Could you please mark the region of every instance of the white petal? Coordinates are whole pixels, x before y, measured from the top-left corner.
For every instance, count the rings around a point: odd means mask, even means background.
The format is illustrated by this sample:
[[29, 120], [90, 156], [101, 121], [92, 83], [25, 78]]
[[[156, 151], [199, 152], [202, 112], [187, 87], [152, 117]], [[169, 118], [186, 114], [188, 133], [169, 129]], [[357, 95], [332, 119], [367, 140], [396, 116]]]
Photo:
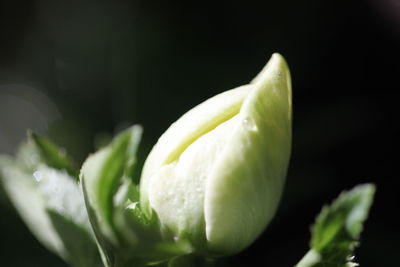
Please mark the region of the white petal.
[[249, 93], [250, 86], [242, 86], [235, 89], [229, 90], [211, 98], [197, 106], [185, 114], [177, 121], [169, 127], [169, 128], [160, 138], [154, 147], [146, 160], [142, 173], [140, 185], [141, 195], [141, 205], [147, 215], [151, 215], [151, 211], [148, 200], [148, 194], [150, 179], [162, 166], [170, 163], [176, 160], [184, 150], [198, 138], [210, 131], [223, 122], [231, 118], [238, 113], [245, 97]]
[[267, 66], [254, 81], [254, 87], [246, 98], [238, 116], [241, 122], [229, 138], [206, 184], [205, 207], [206, 233], [210, 250], [218, 254], [228, 254], [238, 252], [254, 241], [267, 225], [275, 213], [280, 197], [285, 177], [290, 154], [291, 134], [291, 96], [290, 75], [284, 59], [279, 54], [274, 54]]

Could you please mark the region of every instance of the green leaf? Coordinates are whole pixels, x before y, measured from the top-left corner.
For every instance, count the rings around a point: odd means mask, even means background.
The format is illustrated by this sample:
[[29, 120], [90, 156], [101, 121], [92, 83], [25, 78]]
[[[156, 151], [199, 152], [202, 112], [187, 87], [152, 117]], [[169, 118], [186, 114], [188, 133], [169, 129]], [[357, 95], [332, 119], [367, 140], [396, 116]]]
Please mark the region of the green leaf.
[[44, 165], [39, 165], [34, 173], [22, 170], [20, 165], [13, 163], [2, 166], [1, 171], [4, 188], [11, 201], [28, 227], [35, 236], [44, 246], [58, 255], [73, 266], [80, 267], [92, 267], [101, 266], [101, 262], [85, 208], [82, 194], [76, 180], [71, 177], [64, 171], [59, 171], [48, 167]]
[[[114, 214], [114, 195], [118, 192], [120, 187], [124, 180], [129, 180], [136, 158], [136, 152], [140, 138], [142, 129], [138, 126], [134, 126], [115, 137], [111, 144], [92, 155], [85, 161], [81, 171], [81, 180], [86, 204], [91, 222], [107, 266], [114, 266], [115, 262], [114, 248], [121, 246], [122, 240], [130, 240], [130, 242], [137, 242], [137, 237], [128, 228], [124, 229], [124, 237], [121, 238], [118, 231], [115, 226], [115, 222], [118, 218], [119, 214]], [[123, 198], [116, 201], [118, 206], [125, 202], [125, 197], [123, 193], [119, 193]]]
[[81, 267], [99, 267], [103, 266], [101, 260], [98, 249], [94, 240], [92, 234], [85, 229], [87, 227], [81, 227], [81, 225], [76, 224], [68, 218], [62, 215], [56, 211], [48, 208], [47, 212], [50, 219], [54, 228], [59, 235], [60, 239], [64, 246], [67, 253], [67, 260], [72, 266]]
[[28, 137], [28, 138], [23, 141], [19, 146], [16, 154], [14, 158], [13, 159], [14, 163], [22, 170], [26, 171], [27, 172], [34, 172], [39, 165], [43, 163], [40, 153], [37, 146], [33, 141], [32, 139]]
[[371, 184], [366, 184], [358, 186], [347, 192], [343, 192], [330, 206], [325, 206], [318, 216], [314, 225], [311, 230], [312, 236], [310, 245], [311, 249], [298, 264], [297, 267], [335, 267], [356, 266], [352, 261], [353, 256], [353, 252], [358, 243], [359, 238], [363, 228], [363, 223], [367, 218], [370, 207], [373, 201], [375, 190], [375, 186]]
[[8, 165], [1, 168], [2, 182], [4, 188], [13, 205], [27, 226], [37, 239], [48, 249], [57, 254], [62, 258], [65, 259], [66, 257], [63, 245], [58, 235], [52, 226], [51, 222], [46, 212], [46, 202], [42, 195], [39, 194], [37, 190], [37, 185], [34, 179], [35, 178], [14, 165]]
[[57, 233], [64, 247], [66, 255], [66, 261], [77, 267], [97, 266], [101, 266], [101, 260], [87, 214], [82, 193], [77, 182], [66, 173], [55, 170], [41, 165], [34, 174], [35, 178], [38, 182], [38, 190], [46, 201], [46, 211], [54, 229]]
[[81, 171], [81, 180], [87, 209], [92, 226], [103, 257], [104, 266], [121, 267], [144, 266], [149, 263], [154, 264], [165, 261], [175, 256], [190, 252], [191, 248], [186, 242], [175, 242], [172, 238], [168, 240], [163, 240], [158, 220], [156, 216], [149, 220], [144, 214], [138, 201], [140, 197], [138, 188], [132, 181], [132, 175], [136, 158], [136, 152], [142, 129], [138, 126], [134, 126], [117, 135], [109, 145], [89, 157], [85, 162]]
[[72, 158], [67, 155], [66, 150], [58, 146], [45, 137], [42, 137], [32, 132], [33, 131], [28, 131], [28, 138], [21, 143], [17, 152], [15, 159], [16, 163], [23, 169], [26, 171], [35, 171], [40, 164], [44, 164], [55, 169], [61, 170], [65, 170], [69, 175], [77, 180], [79, 172], [79, 170], [74, 162]]
[[118, 190], [126, 173], [132, 169], [132, 165], [135, 161], [135, 154], [137, 145], [138, 145], [141, 133], [141, 127], [135, 126], [123, 132], [116, 137], [110, 145], [94, 154], [89, 157], [85, 162], [81, 171], [81, 177], [85, 193], [86, 201], [93, 210], [95, 214], [96, 219], [101, 226], [101, 231], [114, 244], [118, 243], [113, 226], [113, 217], [114, 195]]
[[79, 175], [79, 171], [74, 162], [67, 154], [65, 149], [59, 147], [48, 139], [40, 136], [29, 130], [28, 136], [33, 142], [35, 144], [43, 162], [50, 167], [60, 170], [66, 170], [68, 174], [77, 179]]

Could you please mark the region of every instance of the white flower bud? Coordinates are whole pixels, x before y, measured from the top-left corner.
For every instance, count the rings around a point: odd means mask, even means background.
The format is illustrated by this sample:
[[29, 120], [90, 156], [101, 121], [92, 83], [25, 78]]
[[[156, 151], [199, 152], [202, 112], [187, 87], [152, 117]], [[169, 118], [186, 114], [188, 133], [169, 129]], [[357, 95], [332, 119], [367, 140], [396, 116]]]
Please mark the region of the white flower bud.
[[142, 174], [140, 191], [141, 195], [141, 205], [146, 215], [150, 217], [157, 215], [165, 231], [172, 234], [177, 239], [189, 240], [199, 252], [221, 255], [236, 253], [248, 246], [260, 235], [274, 215], [279, 202], [286, 174], [290, 154], [291, 140], [291, 84], [289, 70], [283, 57], [275, 53], [262, 72], [249, 84], [220, 94], [202, 103], [185, 114], [164, 133], [147, 158]]

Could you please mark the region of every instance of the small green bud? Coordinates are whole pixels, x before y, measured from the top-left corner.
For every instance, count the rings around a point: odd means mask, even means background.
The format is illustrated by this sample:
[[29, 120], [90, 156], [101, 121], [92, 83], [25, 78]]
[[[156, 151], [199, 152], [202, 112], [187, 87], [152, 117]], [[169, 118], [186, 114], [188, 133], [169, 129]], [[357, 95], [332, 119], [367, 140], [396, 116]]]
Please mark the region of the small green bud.
[[280, 198], [289, 161], [291, 144], [291, 81], [287, 64], [281, 55], [274, 54], [262, 72], [249, 84], [220, 94], [202, 103], [185, 114], [162, 135], [145, 162], [140, 183], [140, 200], [143, 211], [149, 218], [158, 217], [165, 233], [172, 234], [175, 240], [188, 240], [198, 252], [216, 255], [224, 255], [237, 253], [252, 243], [262, 232], [275, 214]]

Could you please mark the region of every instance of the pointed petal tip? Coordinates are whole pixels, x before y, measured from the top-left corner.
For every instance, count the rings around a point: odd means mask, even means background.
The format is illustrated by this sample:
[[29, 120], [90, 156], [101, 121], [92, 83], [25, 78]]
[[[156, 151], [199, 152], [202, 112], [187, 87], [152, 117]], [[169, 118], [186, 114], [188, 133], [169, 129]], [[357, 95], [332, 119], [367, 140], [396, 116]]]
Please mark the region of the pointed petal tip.
[[269, 60], [262, 70], [258, 73], [256, 77], [251, 80], [250, 84], [255, 84], [263, 81], [266, 77], [270, 76], [266, 73], [277, 72], [279, 77], [279, 71], [280, 73], [284, 72], [286, 74], [290, 77], [289, 69], [287, 63], [285, 59], [281, 54], [277, 53], [273, 53]]

